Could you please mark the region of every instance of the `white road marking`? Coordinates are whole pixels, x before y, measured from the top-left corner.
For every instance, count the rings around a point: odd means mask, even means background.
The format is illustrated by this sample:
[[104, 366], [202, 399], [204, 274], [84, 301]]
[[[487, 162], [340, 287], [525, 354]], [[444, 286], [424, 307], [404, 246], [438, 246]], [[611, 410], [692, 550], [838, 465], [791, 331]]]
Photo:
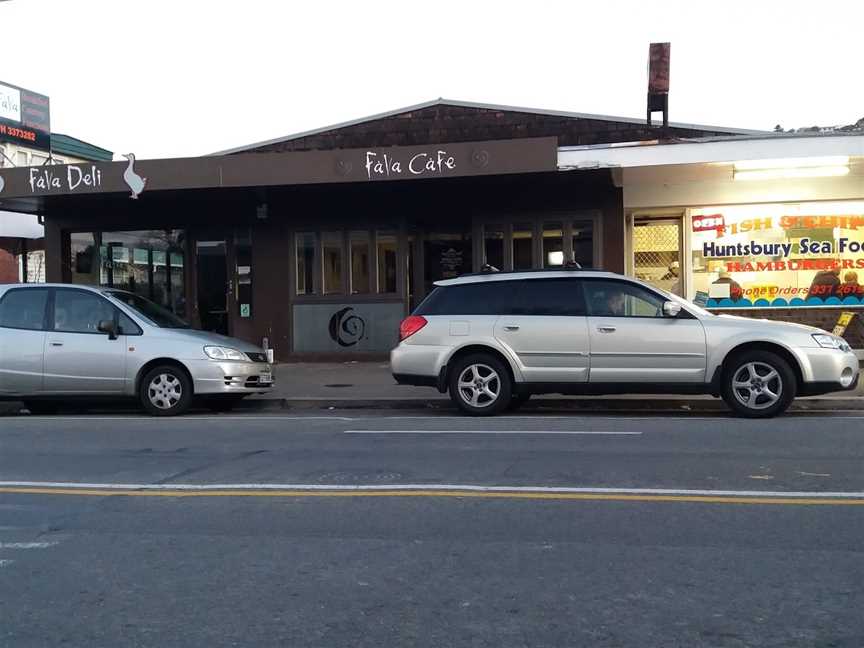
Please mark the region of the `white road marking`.
[[0, 542], [0, 549], [41, 549], [50, 547], [59, 544], [56, 542], [18, 542], [4, 543]]
[[[246, 421], [265, 420], [324, 420], [347, 421], [357, 420], [353, 417], [333, 416], [283, 416], [279, 415], [265, 416], [192, 416], [173, 417], [170, 422], [204, 422], [242, 420]], [[37, 421], [42, 423], [52, 421], [64, 423], [82, 421], [147, 421], [162, 424], [166, 423], [163, 419], [142, 415], [129, 415], [127, 416], [71, 416], [67, 417], [51, 416], [32, 416], [10, 417], [8, 419], [17, 422], [22, 421]]]
[[629, 435], [642, 435], [641, 431], [571, 431], [531, 430], [345, 430], [342, 434], [371, 435], [606, 435], [610, 436]]
[[709, 496], [773, 497], [780, 498], [864, 498], [864, 491], [836, 491], [832, 492], [794, 491], [716, 490], [692, 489], [634, 488], [530, 486], [492, 486], [457, 484], [291, 484], [265, 483], [159, 484], [59, 482], [0, 481], [0, 488], [64, 488], [157, 491], [161, 490], [190, 491], [206, 491], [229, 490], [246, 491], [259, 490], [312, 491], [446, 491], [495, 492], [566, 493], [655, 495]]

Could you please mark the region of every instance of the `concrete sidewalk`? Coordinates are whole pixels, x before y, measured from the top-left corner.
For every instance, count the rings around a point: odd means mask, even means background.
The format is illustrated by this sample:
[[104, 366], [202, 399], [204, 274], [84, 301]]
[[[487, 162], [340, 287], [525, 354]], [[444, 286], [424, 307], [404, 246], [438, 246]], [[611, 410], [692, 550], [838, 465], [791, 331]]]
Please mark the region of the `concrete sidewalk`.
[[[245, 399], [243, 408], [269, 409], [292, 408], [452, 408], [447, 394], [440, 394], [435, 388], [398, 385], [392, 377], [388, 362], [356, 362], [338, 363], [286, 363], [274, 366], [276, 384], [270, 393]], [[725, 411], [725, 406], [721, 400], [708, 396], [676, 395], [641, 395], [582, 396], [544, 395], [532, 397], [524, 409], [555, 409], [601, 411], [608, 410], [708, 410]], [[793, 408], [799, 411], [815, 410], [864, 409], [864, 384], [857, 391], [796, 399]]]

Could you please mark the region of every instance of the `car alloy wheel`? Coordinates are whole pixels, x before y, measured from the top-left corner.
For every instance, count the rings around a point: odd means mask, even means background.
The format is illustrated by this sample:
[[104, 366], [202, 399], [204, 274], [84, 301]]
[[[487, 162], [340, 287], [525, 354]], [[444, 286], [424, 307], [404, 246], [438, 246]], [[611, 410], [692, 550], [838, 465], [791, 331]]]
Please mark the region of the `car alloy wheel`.
[[500, 394], [501, 386], [501, 380], [496, 370], [485, 364], [472, 364], [464, 368], [459, 377], [458, 384], [459, 395], [465, 402], [473, 407], [480, 408], [488, 407], [496, 402]]
[[732, 385], [733, 393], [738, 402], [749, 409], [760, 410], [770, 408], [778, 402], [783, 394], [783, 381], [777, 370], [765, 362], [749, 362], [739, 367], [732, 379]]

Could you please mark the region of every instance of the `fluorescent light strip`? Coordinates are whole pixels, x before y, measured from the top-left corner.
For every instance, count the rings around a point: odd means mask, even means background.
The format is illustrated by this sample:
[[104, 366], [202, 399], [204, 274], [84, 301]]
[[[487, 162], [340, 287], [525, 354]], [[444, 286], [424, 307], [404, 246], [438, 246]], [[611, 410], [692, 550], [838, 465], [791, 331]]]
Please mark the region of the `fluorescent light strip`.
[[737, 181], [750, 181], [799, 178], [844, 176], [848, 174], [850, 170], [848, 166], [817, 166], [804, 168], [799, 167], [795, 168], [765, 168], [750, 170], [735, 170], [733, 178]]
[[738, 161], [733, 164], [736, 171], [743, 170], [769, 170], [793, 168], [831, 167], [848, 166], [849, 162], [849, 156], [816, 156], [812, 157], [785, 158], [775, 159], [763, 159]]

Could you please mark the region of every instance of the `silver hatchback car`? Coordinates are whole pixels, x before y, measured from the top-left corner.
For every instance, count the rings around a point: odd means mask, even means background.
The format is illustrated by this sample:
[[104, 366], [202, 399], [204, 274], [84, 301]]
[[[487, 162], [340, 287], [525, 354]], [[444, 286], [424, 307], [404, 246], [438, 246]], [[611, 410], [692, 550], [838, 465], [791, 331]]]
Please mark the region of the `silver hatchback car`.
[[488, 416], [518, 406], [536, 393], [604, 394], [617, 393], [674, 393], [719, 395], [735, 413], [747, 417], [771, 417], [786, 411], [794, 397], [855, 389], [859, 378], [859, 360], [843, 339], [811, 326], [713, 314], [676, 296], [627, 277], [602, 271], [570, 270], [478, 274], [438, 282], [435, 289], [401, 325], [399, 345], [391, 353], [391, 368], [398, 383], [434, 386], [450, 393], [451, 399], [465, 413]]
[[136, 397], [145, 411], [153, 415], [166, 416], [183, 414], [196, 398], [212, 410], [227, 410], [248, 394], [267, 392], [273, 385], [272, 369], [264, 350], [244, 341], [195, 330], [168, 310], [133, 293], [115, 289], [56, 284], [0, 285], [0, 400], [23, 400], [34, 414], [55, 411], [59, 402], [73, 398]]

